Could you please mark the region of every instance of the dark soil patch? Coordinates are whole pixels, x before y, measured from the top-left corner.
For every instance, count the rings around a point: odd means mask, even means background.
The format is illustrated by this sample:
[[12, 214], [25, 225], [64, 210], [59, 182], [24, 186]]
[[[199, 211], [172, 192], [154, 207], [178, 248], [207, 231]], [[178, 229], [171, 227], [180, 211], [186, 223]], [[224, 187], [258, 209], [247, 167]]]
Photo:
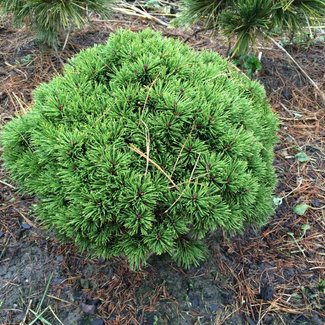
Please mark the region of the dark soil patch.
[[[320, 281], [324, 279], [324, 221], [321, 209], [325, 203], [324, 182], [324, 141], [325, 135], [324, 106], [312, 87], [287, 57], [275, 48], [262, 53], [264, 70], [256, 77], [265, 85], [274, 110], [278, 113], [281, 125], [280, 140], [276, 150], [276, 165], [279, 177], [277, 196], [283, 198], [283, 202], [269, 224], [258, 231], [247, 229], [244, 234], [229, 238], [220, 232], [209, 239], [211, 253], [209, 259], [199, 267], [185, 271], [177, 268], [164, 257], [152, 258], [147, 268], [140, 272], [131, 272], [123, 258], [106, 261], [90, 259], [78, 253], [73, 246], [57, 242], [52, 234], [42, 231], [40, 225], [33, 225], [30, 209], [35, 199], [19, 194], [10, 182], [4, 170], [0, 169], [0, 324], [30, 323], [35, 318], [34, 311], [40, 313], [45, 310], [44, 318], [54, 324], [100, 324], [102, 320], [107, 324], [324, 324], [324, 295], [319, 288]], [[165, 35], [182, 39], [197, 49], [209, 48], [224, 54], [227, 48], [222, 41], [200, 33], [194, 36], [193, 31], [185, 32], [179, 29], [169, 29], [141, 20], [118, 15], [113, 22], [97, 22], [91, 27], [73, 34], [64, 52], [41, 51], [31, 36], [24, 31], [11, 29], [9, 22], [0, 25], [0, 113], [1, 125], [28, 108], [32, 100], [31, 91], [41, 82], [47, 81], [60, 72], [67, 59], [84, 48], [106, 41], [109, 34], [118, 27], [123, 27], [138, 30], [148, 26], [162, 31]], [[291, 53], [319, 86], [325, 89], [324, 66], [324, 46], [318, 45], [303, 51], [292, 50]], [[293, 214], [292, 207], [299, 202], [305, 202], [318, 209], [309, 209], [303, 217]], [[308, 162], [300, 163], [294, 156], [302, 150], [311, 158]], [[302, 225], [309, 225], [310, 229], [303, 234]]]

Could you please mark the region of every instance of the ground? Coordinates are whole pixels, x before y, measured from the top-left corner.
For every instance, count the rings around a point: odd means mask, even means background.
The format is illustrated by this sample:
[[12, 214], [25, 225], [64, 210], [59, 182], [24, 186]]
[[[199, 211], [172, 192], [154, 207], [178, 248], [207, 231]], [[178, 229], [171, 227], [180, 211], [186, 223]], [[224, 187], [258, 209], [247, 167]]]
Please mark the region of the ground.
[[[325, 45], [321, 42], [300, 46], [290, 45], [285, 48], [321, 90], [316, 89], [288, 55], [271, 43], [262, 42], [258, 49], [262, 54], [263, 70], [253, 77], [264, 83], [274, 111], [278, 114], [280, 122], [279, 141], [275, 149], [278, 184], [275, 201], [278, 205], [277, 212], [261, 230], [247, 229], [245, 233], [230, 237], [219, 231], [207, 239], [210, 250], [209, 259], [199, 267], [186, 271], [177, 267], [164, 257], [152, 257], [148, 267], [139, 272], [132, 272], [123, 258], [108, 261], [89, 259], [78, 252], [74, 246], [58, 242], [54, 234], [43, 231], [41, 225], [36, 224], [29, 210], [35, 199], [20, 193], [2, 168], [0, 174], [0, 324], [81, 324], [290, 324], [325, 324], [325, 283], [324, 214], [325, 140], [324, 102], [320, 93], [325, 91]], [[60, 72], [67, 59], [84, 48], [106, 41], [110, 33], [120, 27], [138, 30], [149, 27], [159, 30], [165, 35], [181, 39], [197, 49], [211, 49], [225, 55], [228, 44], [218, 37], [192, 29], [166, 28], [161, 22], [118, 14], [108, 21], [94, 20], [92, 25], [71, 34], [66, 49], [56, 52], [39, 47], [32, 34], [24, 29], [14, 29], [9, 18], [0, 22], [0, 125], [6, 123], [14, 116], [28, 109], [32, 101], [32, 91], [41, 82], [47, 81]], [[298, 203], [308, 203], [308, 210], [300, 216], [293, 210]]]

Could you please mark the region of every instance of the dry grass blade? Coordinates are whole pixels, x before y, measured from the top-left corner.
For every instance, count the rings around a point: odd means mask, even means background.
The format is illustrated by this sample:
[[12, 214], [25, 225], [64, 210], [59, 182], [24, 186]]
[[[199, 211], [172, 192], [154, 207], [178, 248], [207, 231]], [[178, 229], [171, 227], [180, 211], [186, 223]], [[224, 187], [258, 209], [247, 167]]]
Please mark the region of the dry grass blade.
[[54, 317], [58, 322], [59, 324], [64, 325], [60, 319], [58, 317], [50, 305], [49, 308], [51, 312]]
[[2, 180], [0, 180], [0, 183], [6, 186], [7, 186], [12, 189], [15, 190], [16, 188], [12, 185]]
[[140, 156], [144, 158], [148, 161], [160, 171], [170, 182], [175, 188], [179, 190], [178, 186], [177, 186], [169, 175], [156, 163], [151, 159], [144, 153], [139, 149], [134, 146], [135, 145], [130, 145], [129, 148], [133, 151], [140, 155]]
[[31, 308], [30, 311], [35, 317], [33, 321], [28, 324], [28, 325], [32, 325], [39, 321], [41, 321], [43, 324], [48, 325], [53, 325], [42, 316], [49, 310], [49, 307], [46, 307], [43, 311], [39, 313], [34, 311]]
[[46, 286], [41, 299], [37, 307], [36, 312], [39, 313], [43, 304], [44, 300], [47, 295], [50, 285], [52, 281], [53, 275], [53, 273], [52, 273], [49, 278], [46, 284]]
[[159, 73], [154, 80], [151, 83], [148, 89], [148, 91], [145, 100], [144, 105], [140, 114], [140, 118], [139, 121], [145, 126], [146, 148], [147, 162], [146, 164], [145, 175], [147, 174], [149, 165], [150, 147], [150, 134], [149, 129], [147, 125], [143, 120], [143, 118], [142, 118], [146, 108], [149, 97], [150, 91], [152, 90], [153, 86], [158, 79], [159, 77]]
[[31, 307], [32, 301], [32, 299], [30, 299], [28, 304], [26, 312], [22, 321], [21, 324], [25, 324], [27, 317]]
[[[164, 211], [164, 214], [168, 213], [176, 204], [181, 198], [184, 194], [186, 190], [186, 187], [180, 194], [178, 197], [167, 210]], [[189, 179], [187, 183], [185, 184], [190, 184], [193, 178], [194, 173], [200, 158], [200, 155], [202, 154], [199, 154], [195, 164], [193, 168]]]

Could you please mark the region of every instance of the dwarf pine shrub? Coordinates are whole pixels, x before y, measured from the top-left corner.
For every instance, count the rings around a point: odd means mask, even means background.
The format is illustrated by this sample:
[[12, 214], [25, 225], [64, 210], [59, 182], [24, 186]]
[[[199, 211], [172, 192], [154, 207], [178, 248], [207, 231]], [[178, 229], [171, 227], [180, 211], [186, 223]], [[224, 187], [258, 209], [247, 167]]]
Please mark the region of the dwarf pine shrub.
[[34, 104], [30, 111], [13, 120], [5, 126], [2, 136], [5, 166], [23, 191], [37, 196], [36, 214], [41, 222], [92, 255], [107, 258], [118, 255], [126, 256], [133, 268], [142, 266], [151, 254], [168, 254], [180, 265], [186, 267], [197, 264], [204, 258], [206, 252], [204, 237], [218, 228], [233, 232], [242, 230], [245, 225], [263, 225], [272, 211], [272, 195], [275, 184], [275, 174], [272, 165], [277, 120], [271, 111], [261, 85], [247, 78], [217, 54], [209, 51], [197, 52], [176, 40], [164, 38], [158, 33], [147, 30], [138, 33], [120, 31], [111, 36], [106, 45], [99, 45], [81, 52], [66, 65], [63, 75], [55, 77], [51, 82], [39, 86], [34, 94]]

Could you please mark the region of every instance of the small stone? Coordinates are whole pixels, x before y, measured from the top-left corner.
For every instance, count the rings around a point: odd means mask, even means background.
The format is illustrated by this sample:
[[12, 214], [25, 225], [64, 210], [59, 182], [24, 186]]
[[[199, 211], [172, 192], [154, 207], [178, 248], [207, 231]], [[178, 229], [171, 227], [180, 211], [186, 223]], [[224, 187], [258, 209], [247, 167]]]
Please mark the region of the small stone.
[[266, 301], [272, 300], [274, 295], [274, 289], [272, 285], [273, 284], [267, 283], [261, 287], [260, 294], [261, 299], [265, 300]]
[[91, 324], [92, 325], [104, 325], [104, 321], [101, 319], [96, 319], [92, 321]]
[[82, 311], [86, 314], [94, 314], [96, 310], [96, 305], [92, 305], [84, 303], [81, 303], [81, 307]]
[[317, 208], [319, 208], [321, 205], [321, 203], [319, 199], [312, 199], [311, 202], [311, 206]]
[[24, 230], [28, 230], [32, 228], [32, 226], [26, 223], [22, 223], [24, 224], [21, 224], [21, 229]]
[[62, 263], [64, 259], [65, 258], [61, 255], [59, 255], [56, 257], [56, 261], [59, 263]]
[[212, 305], [208, 305], [210, 306], [208, 307], [210, 311], [214, 313], [218, 311], [219, 307], [218, 304], [210, 304]]

